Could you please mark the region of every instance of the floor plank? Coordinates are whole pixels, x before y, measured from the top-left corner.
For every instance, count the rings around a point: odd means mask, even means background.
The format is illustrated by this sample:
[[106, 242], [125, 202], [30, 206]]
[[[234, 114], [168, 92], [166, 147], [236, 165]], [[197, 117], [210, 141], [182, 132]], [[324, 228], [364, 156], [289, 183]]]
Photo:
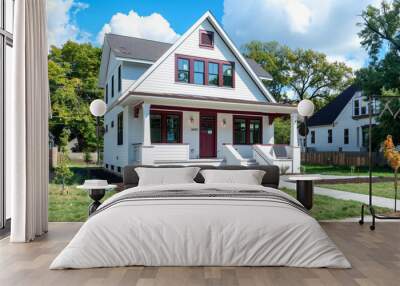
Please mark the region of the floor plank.
[[352, 264], [353, 268], [348, 270], [338, 269], [314, 269], [279, 267], [127, 267], [98, 269], [49, 271], [48, 267], [51, 262], [80, 228], [81, 223], [50, 223], [50, 233], [29, 244], [10, 244], [7, 238], [0, 241], [0, 285], [4, 286], [31, 285], [71, 286], [76, 285], [124, 285], [147, 286], [215, 286], [219, 285], [236, 286], [297, 285], [312, 286], [323, 285], [388, 286], [400, 285], [400, 223], [378, 223], [376, 231], [370, 232], [368, 225], [360, 226], [355, 223], [342, 223], [337, 222], [321, 224], [331, 238], [345, 254]]

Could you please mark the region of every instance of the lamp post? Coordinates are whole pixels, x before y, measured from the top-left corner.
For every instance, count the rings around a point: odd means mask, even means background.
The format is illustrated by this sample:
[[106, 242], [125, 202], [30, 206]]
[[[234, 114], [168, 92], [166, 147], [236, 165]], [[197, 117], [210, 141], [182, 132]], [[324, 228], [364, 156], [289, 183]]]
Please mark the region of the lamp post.
[[97, 152], [97, 165], [100, 165], [100, 153], [99, 146], [100, 136], [100, 132], [99, 125], [100, 117], [104, 115], [107, 109], [106, 103], [102, 100], [100, 99], [96, 99], [91, 102], [90, 107], [90, 111], [92, 115], [96, 117], [96, 134], [97, 138], [96, 142]]
[[305, 149], [305, 152], [307, 152], [307, 137], [308, 133], [307, 126], [307, 121], [308, 117], [312, 116], [314, 112], [315, 107], [312, 101], [307, 99], [304, 99], [300, 101], [297, 107], [298, 112], [303, 118], [304, 116], [304, 122], [305, 128], [304, 133], [305, 141], [304, 145]]

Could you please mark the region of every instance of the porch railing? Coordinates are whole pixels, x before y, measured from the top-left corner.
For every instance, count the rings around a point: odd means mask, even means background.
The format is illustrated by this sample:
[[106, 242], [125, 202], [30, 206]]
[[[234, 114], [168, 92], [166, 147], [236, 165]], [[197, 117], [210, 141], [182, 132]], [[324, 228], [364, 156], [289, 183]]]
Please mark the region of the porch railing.
[[158, 144], [144, 145], [141, 143], [132, 144], [131, 159], [132, 164], [160, 164], [164, 163], [173, 162], [185, 161], [189, 160], [189, 144]]
[[282, 173], [300, 173], [300, 148], [288, 145], [278, 145], [268, 144], [266, 145], [253, 145], [253, 158], [261, 165], [275, 165], [279, 167]]

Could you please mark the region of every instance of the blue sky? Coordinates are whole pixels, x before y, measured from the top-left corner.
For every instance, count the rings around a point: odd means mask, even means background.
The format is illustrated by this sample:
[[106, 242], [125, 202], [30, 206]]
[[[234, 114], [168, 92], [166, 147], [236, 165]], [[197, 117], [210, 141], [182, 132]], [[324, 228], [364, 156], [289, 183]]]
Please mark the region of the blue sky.
[[89, 0], [84, 2], [90, 6], [76, 14], [76, 22], [85, 30], [96, 36], [97, 32], [103, 27], [104, 23], [108, 22], [113, 15], [119, 12], [127, 14], [130, 10], [134, 10], [140, 15], [149, 15], [155, 12], [161, 14], [171, 25], [178, 34], [183, 34], [206, 10], [211, 10], [220, 22], [223, 12], [223, 1], [213, 0], [174, 0], [170, 1], [166, 0], [162, 1], [146, 0], [127, 0], [109, 1]]
[[309, 48], [326, 53], [329, 61], [342, 61], [356, 69], [366, 65], [368, 59], [367, 54], [360, 44], [360, 40], [357, 35], [360, 29], [356, 24], [361, 21], [358, 15], [370, 4], [375, 6], [379, 4], [380, 0], [248, 0], [147, 0], [120, 0], [116, 1], [94, 0], [47, 0], [48, 6], [48, 20], [49, 44], [59, 46], [69, 39], [80, 42], [90, 42], [99, 47], [102, 43], [104, 34], [109, 32], [131, 36], [139, 37], [168, 42], [173, 42], [207, 10], [211, 10], [227, 33], [239, 47], [252, 40], [269, 41], [273, 40], [293, 48]]

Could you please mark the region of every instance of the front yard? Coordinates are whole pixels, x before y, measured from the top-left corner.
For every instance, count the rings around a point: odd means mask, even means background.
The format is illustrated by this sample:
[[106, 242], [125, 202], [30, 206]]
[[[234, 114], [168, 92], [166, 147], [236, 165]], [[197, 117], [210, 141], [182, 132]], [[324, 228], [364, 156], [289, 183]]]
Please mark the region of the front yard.
[[[367, 167], [357, 167], [353, 168], [350, 166], [344, 166], [324, 165], [302, 164], [302, 167], [306, 174], [312, 174], [334, 175], [353, 176], [367, 176], [369, 175]], [[382, 177], [393, 177], [393, 171], [388, 167], [373, 167], [373, 176]]]
[[[306, 173], [311, 174], [331, 175], [354, 176], [368, 176], [368, 168], [364, 167], [356, 168], [354, 173], [351, 167], [345, 166], [332, 166], [312, 165], [306, 164], [305, 169]], [[343, 191], [368, 195], [369, 193], [369, 183], [365, 182], [355, 182], [353, 183], [329, 183], [319, 184], [320, 187]], [[394, 197], [394, 181], [379, 181], [377, 182], [373, 182], [373, 195], [393, 199]], [[393, 172], [389, 167], [373, 167], [373, 176], [386, 179], [394, 177]], [[400, 195], [400, 189], [398, 193]]]
[[[73, 181], [73, 185], [68, 187], [68, 191], [61, 192], [61, 186], [51, 183], [49, 189], [49, 221], [59, 222], [70, 221], [74, 222], [87, 220], [88, 214], [88, 207], [91, 202], [91, 200], [85, 191], [77, 189], [76, 185], [81, 184], [86, 176], [84, 174], [91, 174], [84, 167], [75, 167], [73, 169], [75, 176]], [[311, 213], [317, 220], [342, 219], [352, 217], [358, 217], [360, 214], [361, 203], [357, 202], [340, 200], [320, 195], [315, 195], [314, 206]], [[287, 189], [281, 189], [290, 195], [295, 196], [295, 192]], [[112, 196], [116, 192], [107, 192], [105, 198]], [[379, 211], [388, 211], [383, 209], [379, 209]]]
[[[321, 187], [338, 190], [343, 191], [368, 195], [369, 193], [369, 183], [347, 183], [345, 184], [325, 184], [321, 185]], [[394, 199], [394, 182], [380, 182], [378, 183], [373, 183], [373, 195], [382, 197]], [[400, 191], [399, 189], [397, 199], [400, 199]]]

